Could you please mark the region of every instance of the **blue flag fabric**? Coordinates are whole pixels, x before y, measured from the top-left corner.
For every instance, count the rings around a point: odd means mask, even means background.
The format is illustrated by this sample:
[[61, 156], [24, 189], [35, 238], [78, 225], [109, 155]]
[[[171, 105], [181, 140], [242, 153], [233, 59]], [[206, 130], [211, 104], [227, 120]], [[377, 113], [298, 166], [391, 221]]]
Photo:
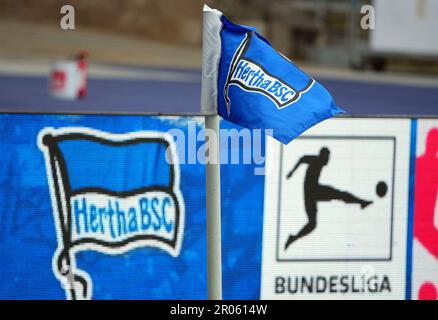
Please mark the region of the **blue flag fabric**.
[[[247, 128], [272, 129], [273, 137], [286, 144], [314, 125], [344, 111], [337, 107], [328, 91], [315, 80], [300, 69], [294, 63], [277, 51], [260, 35], [253, 28], [234, 24], [218, 11], [204, 8], [204, 47], [203, 80], [208, 67], [215, 68], [206, 62], [209, 58], [207, 53], [213, 49], [205, 47], [210, 45], [212, 41], [207, 38], [215, 37], [215, 32], [219, 31], [220, 47], [213, 48], [220, 51], [217, 75], [217, 87], [213, 96], [217, 98], [217, 109], [220, 116], [229, 121]], [[215, 56], [210, 54], [210, 60]]]
[[[154, 187], [163, 189], [172, 187], [172, 167], [166, 163], [166, 154], [167, 146], [165, 140], [154, 139], [132, 140], [115, 144], [109, 140], [102, 142], [90, 135], [74, 136], [65, 138], [58, 142], [58, 148], [65, 161], [66, 173], [69, 179], [70, 188], [72, 192], [83, 189], [100, 189], [123, 193]], [[107, 159], [111, 159], [110, 163]]]

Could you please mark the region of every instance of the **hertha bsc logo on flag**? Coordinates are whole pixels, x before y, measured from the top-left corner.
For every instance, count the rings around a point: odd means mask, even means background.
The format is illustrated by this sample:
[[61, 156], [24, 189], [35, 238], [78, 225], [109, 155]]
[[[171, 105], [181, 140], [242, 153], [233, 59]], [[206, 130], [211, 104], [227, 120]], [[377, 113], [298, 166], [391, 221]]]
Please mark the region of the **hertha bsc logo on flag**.
[[76, 253], [85, 250], [93, 250], [108, 254], [123, 254], [133, 249], [147, 246], [160, 248], [175, 257], [179, 255], [184, 229], [184, 203], [180, 188], [180, 174], [176, 149], [172, 138], [165, 133], [148, 131], [123, 134], [113, 134], [85, 128], [45, 128], [39, 133], [38, 143], [45, 156], [47, 173], [52, 199], [53, 211], [57, 230], [58, 248], [53, 259], [53, 271], [63, 286], [69, 299], [90, 299], [92, 295], [92, 280], [86, 272], [76, 267]]
[[[309, 90], [315, 82], [313, 78], [302, 72], [297, 72], [294, 76], [294, 86], [286, 82], [288, 77], [286, 74], [282, 80], [282, 78], [267, 71], [263, 65], [265, 60], [259, 58], [256, 53], [260, 51], [260, 46], [267, 45], [253, 40], [257, 35], [253, 32], [247, 32], [244, 39], [237, 50], [235, 55], [232, 60], [224, 91], [228, 114], [230, 114], [231, 103], [229, 95], [229, 90], [230, 86], [235, 85], [248, 92], [253, 92], [262, 94], [269, 99], [280, 109], [290, 105], [299, 100], [301, 95]], [[285, 57], [278, 53], [280, 59], [284, 59], [285, 62], [292, 64], [292, 62]]]

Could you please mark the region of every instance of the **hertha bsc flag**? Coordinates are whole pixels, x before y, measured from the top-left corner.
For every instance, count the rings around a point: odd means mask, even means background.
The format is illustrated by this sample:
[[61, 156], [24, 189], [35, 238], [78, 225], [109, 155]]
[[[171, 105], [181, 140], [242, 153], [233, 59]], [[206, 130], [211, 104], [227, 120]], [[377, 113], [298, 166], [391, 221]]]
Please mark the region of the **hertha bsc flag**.
[[178, 256], [180, 251], [184, 226], [184, 206], [179, 184], [179, 166], [176, 160], [176, 146], [171, 137], [166, 133], [151, 131], [134, 132], [123, 134], [115, 134], [82, 127], [74, 128], [45, 128], [39, 133], [38, 143], [45, 156], [58, 235], [58, 247], [53, 260], [54, 272], [66, 291], [67, 297], [73, 299], [90, 299], [92, 295], [92, 280], [89, 274], [76, 265], [76, 254], [81, 251], [92, 250], [111, 255], [122, 254], [134, 249], [144, 247], [155, 247], [166, 251], [174, 257]]
[[331, 96], [324, 87], [297, 67], [294, 63], [277, 51], [260, 35], [256, 32], [255, 28], [233, 24], [220, 11], [204, 6], [203, 62], [201, 109], [205, 111], [218, 110], [218, 114], [227, 120], [239, 125], [249, 128], [272, 129], [273, 137], [286, 144], [314, 125], [343, 111], [336, 106]]

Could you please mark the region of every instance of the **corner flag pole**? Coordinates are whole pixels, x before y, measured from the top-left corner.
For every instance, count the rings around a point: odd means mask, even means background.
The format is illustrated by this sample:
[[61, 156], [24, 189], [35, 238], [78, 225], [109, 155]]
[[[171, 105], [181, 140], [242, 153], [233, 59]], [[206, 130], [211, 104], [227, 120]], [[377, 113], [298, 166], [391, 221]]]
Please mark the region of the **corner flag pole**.
[[[205, 125], [206, 131], [212, 130], [209, 139], [211, 139], [208, 160], [206, 164], [206, 196], [207, 230], [207, 257], [208, 279], [208, 298], [211, 300], [222, 300], [221, 245], [221, 209], [220, 176], [219, 138], [219, 116], [215, 115], [205, 115]], [[214, 135], [213, 139], [211, 135]]]
[[208, 138], [209, 153], [206, 157], [206, 198], [207, 232], [207, 269], [208, 299], [213, 300], [222, 300], [221, 229], [220, 165], [219, 142], [219, 121], [217, 100], [218, 65], [220, 57], [220, 31], [222, 26], [221, 19], [222, 14], [217, 10], [211, 9], [206, 5], [204, 5], [203, 12], [203, 47], [202, 70], [201, 101], [201, 110], [205, 117], [206, 141]]

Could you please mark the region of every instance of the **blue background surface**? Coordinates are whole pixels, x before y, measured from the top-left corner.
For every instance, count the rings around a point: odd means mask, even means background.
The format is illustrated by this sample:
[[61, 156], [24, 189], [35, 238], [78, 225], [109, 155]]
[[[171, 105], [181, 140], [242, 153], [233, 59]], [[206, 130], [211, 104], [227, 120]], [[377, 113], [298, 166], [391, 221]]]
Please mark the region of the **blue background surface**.
[[[223, 299], [260, 299], [260, 293], [262, 244], [263, 220], [264, 192], [264, 175], [255, 175], [253, 170], [257, 167], [253, 161], [249, 164], [230, 164], [230, 158], [227, 164], [221, 164], [221, 194], [222, 216], [222, 251]], [[223, 120], [221, 124], [221, 129], [239, 129], [243, 128]], [[265, 156], [265, 140], [262, 134], [261, 145], [262, 155]], [[223, 147], [224, 139], [220, 139]], [[243, 150], [241, 146], [241, 160]], [[220, 163], [225, 163], [223, 158]], [[220, 154], [224, 154], [222, 148]], [[254, 152], [254, 146], [251, 151]]]

